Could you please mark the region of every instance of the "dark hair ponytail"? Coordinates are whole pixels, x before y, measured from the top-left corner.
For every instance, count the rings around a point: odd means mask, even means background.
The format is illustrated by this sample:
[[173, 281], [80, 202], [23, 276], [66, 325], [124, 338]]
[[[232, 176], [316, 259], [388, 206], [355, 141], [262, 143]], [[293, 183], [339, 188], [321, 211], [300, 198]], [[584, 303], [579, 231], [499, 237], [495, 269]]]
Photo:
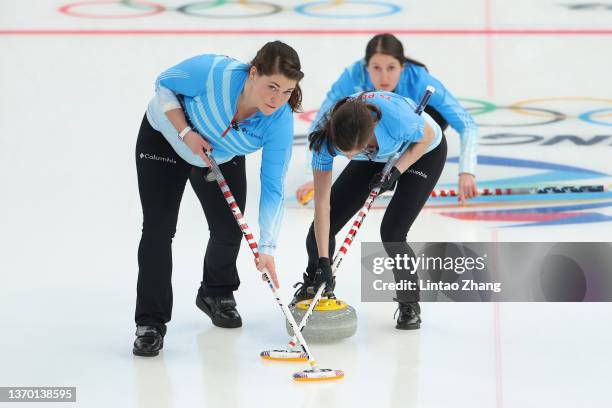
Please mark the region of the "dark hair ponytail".
[[403, 46], [400, 40], [390, 33], [385, 33], [383, 34], [379, 34], [370, 39], [366, 47], [365, 60], [367, 65], [374, 54], [380, 53], [393, 57], [399, 61], [402, 66], [407, 63], [420, 66], [427, 70], [427, 67], [421, 62], [405, 56]]
[[376, 123], [382, 118], [382, 114], [379, 108], [374, 105], [366, 103], [361, 97], [363, 93], [357, 97], [346, 97], [338, 101], [322, 118], [316, 128], [309, 136], [309, 149], [318, 152], [325, 145], [331, 155], [335, 155], [334, 148], [344, 151], [348, 151], [365, 146], [373, 133]]
[[299, 85], [299, 81], [303, 78], [304, 75], [301, 70], [301, 65], [299, 57], [296, 51], [288, 45], [280, 41], [273, 41], [265, 44], [257, 53], [255, 57], [251, 62], [251, 66], [254, 66], [259, 74], [269, 76], [277, 73], [297, 82], [288, 102], [293, 112], [298, 112], [301, 110], [302, 96], [302, 91]]

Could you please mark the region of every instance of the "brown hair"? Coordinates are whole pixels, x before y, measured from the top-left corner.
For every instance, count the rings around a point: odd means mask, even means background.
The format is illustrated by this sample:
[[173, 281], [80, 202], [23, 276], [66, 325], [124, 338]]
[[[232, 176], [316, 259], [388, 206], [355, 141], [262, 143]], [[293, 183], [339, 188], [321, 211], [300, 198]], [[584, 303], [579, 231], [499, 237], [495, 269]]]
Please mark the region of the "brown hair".
[[405, 56], [403, 46], [400, 40], [390, 33], [382, 33], [384, 34], [379, 34], [370, 39], [366, 47], [365, 60], [367, 66], [370, 60], [374, 54], [380, 53], [396, 58], [402, 66], [406, 63], [408, 63], [420, 66], [427, 70], [427, 67], [423, 63]]
[[334, 148], [344, 151], [350, 151], [365, 146], [373, 133], [375, 125], [381, 119], [382, 114], [379, 108], [374, 105], [366, 103], [361, 97], [362, 94], [357, 97], [346, 97], [338, 101], [333, 108], [328, 111], [320, 121], [317, 127], [309, 136], [309, 149], [319, 152], [322, 147], [325, 144], [330, 154], [335, 155]]
[[302, 96], [302, 92], [298, 82], [305, 76], [301, 71], [301, 64], [297, 52], [290, 46], [280, 41], [273, 41], [265, 44], [257, 53], [255, 57], [251, 62], [251, 66], [254, 66], [259, 74], [268, 76], [276, 74], [280, 74], [292, 80], [297, 80], [296, 85], [289, 99], [288, 103], [294, 113], [301, 110]]

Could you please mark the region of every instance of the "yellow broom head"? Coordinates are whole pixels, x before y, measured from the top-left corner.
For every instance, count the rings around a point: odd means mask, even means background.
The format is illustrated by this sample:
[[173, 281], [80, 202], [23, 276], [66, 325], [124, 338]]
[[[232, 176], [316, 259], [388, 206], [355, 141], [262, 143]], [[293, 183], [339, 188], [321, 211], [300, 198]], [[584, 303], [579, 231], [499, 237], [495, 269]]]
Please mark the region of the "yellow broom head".
[[267, 360], [277, 361], [294, 362], [305, 362], [309, 360], [305, 352], [294, 350], [271, 350], [269, 351], [264, 351], [260, 353], [261, 358]]
[[322, 369], [312, 369], [298, 372], [293, 374], [294, 381], [301, 382], [328, 381], [332, 380], [336, 380], [344, 378], [344, 373], [342, 370]]

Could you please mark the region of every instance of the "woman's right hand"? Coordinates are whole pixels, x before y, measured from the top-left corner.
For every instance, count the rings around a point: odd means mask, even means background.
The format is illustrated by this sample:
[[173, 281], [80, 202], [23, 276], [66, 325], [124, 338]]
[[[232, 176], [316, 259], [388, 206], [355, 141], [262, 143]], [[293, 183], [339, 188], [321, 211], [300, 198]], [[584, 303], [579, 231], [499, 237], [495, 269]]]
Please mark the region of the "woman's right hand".
[[322, 284], [326, 284], [326, 292], [333, 292], [335, 284], [335, 281], [330, 260], [328, 257], [320, 257], [318, 261], [318, 265], [315, 276], [314, 280], [314, 284], [316, 289]]
[[201, 135], [196, 132], [194, 130], [190, 131], [184, 136], [183, 141], [191, 150], [195, 154], [202, 158], [203, 161], [211, 168], [211, 163], [208, 157], [205, 152], [212, 152], [213, 149], [211, 144], [206, 141]]
[[306, 204], [309, 200], [305, 202], [303, 202], [307, 194], [314, 190], [314, 181], [310, 180], [300, 186], [296, 191], [296, 197], [299, 203]]

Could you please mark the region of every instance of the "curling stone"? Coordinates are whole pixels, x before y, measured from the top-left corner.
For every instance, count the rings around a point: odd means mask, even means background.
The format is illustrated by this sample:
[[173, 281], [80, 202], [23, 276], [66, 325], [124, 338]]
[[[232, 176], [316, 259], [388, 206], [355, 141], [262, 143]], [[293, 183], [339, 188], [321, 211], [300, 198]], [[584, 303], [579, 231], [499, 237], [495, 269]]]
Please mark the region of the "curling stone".
[[[321, 342], [327, 342], [350, 337], [354, 335], [357, 329], [357, 317], [355, 309], [342, 300], [322, 298], [316, 306], [302, 331], [302, 334], [306, 341]], [[298, 325], [302, 320], [312, 300], [305, 300], [298, 303], [294, 306], [289, 307]], [[294, 334], [288, 322], [286, 322], [286, 327], [290, 337]]]

